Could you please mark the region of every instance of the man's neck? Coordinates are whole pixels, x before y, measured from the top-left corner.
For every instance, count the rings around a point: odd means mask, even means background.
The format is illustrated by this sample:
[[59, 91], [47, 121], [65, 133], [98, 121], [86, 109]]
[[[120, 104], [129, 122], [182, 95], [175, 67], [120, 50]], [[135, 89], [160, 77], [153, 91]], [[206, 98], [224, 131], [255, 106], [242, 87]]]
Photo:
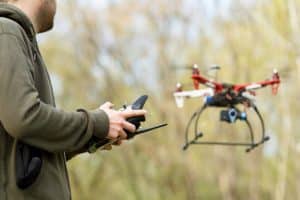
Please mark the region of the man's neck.
[[36, 21], [36, 17], [34, 16], [36, 16], [34, 10], [32, 6], [29, 6], [29, 4], [21, 3], [24, 1], [16, 1], [18, 2], [10, 3], [11, 4], [15, 6], [24, 12], [25, 14], [29, 19], [33, 25], [34, 29], [34, 30], [37, 34], [39, 30], [38, 25]]

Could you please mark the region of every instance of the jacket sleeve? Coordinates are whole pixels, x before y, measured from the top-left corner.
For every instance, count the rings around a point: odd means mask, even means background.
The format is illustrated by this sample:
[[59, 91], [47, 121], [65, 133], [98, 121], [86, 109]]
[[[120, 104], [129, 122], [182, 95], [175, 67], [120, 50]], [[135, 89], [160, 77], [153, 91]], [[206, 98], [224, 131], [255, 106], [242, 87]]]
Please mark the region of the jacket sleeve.
[[21, 39], [11, 34], [1, 34], [0, 39], [0, 120], [3, 126], [11, 136], [25, 143], [50, 152], [69, 152], [76, 151], [84, 146], [92, 136], [93, 134], [99, 138], [105, 138], [108, 132], [109, 120], [105, 112], [101, 110], [91, 111], [86, 111], [82, 110], [75, 112], [66, 112], [44, 103], [40, 100], [39, 95], [35, 87], [33, 77], [30, 70], [31, 66], [30, 61], [26, 55], [25, 45]]

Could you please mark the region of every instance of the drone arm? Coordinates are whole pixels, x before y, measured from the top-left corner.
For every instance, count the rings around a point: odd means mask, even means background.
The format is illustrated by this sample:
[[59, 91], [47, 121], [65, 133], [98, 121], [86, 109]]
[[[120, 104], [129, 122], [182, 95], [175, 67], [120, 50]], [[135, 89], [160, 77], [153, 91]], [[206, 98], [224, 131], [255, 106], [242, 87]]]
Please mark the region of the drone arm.
[[234, 86], [234, 91], [238, 92], [245, 91], [250, 91], [259, 89], [270, 85], [271, 86], [272, 86], [273, 93], [276, 94], [278, 87], [280, 83], [280, 79], [278, 78], [274, 79], [273, 77], [273, 79], [249, 84], [237, 85]]
[[249, 91], [250, 91], [262, 88], [270, 85], [271, 87], [272, 85], [272, 93], [275, 94], [276, 94], [280, 83], [280, 81], [281, 83], [279, 74], [276, 69], [275, 71], [274, 69], [273, 73], [272, 78], [269, 80], [262, 81], [254, 83], [247, 84], [237, 85], [234, 86], [234, 91], [238, 92]]
[[175, 91], [174, 96], [176, 103], [177, 107], [181, 108], [183, 107], [185, 98], [194, 98], [208, 96], [212, 96], [214, 93], [212, 89], [210, 88], [208, 88], [206, 89], [193, 90], [187, 91], [176, 92]]
[[196, 75], [192, 75], [192, 79], [194, 80], [195, 89], [199, 89], [198, 88], [199, 83], [207, 86], [208, 87], [212, 88], [217, 92], [219, 92], [223, 90], [223, 85], [220, 83], [213, 81], [210, 80], [204, 77], [199, 74], [194, 74]]

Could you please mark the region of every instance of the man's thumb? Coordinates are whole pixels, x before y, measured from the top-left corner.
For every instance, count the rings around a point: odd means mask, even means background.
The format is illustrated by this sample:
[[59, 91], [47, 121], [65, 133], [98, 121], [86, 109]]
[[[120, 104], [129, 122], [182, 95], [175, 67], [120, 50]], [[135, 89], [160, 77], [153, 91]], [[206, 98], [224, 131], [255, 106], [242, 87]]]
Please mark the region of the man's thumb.
[[110, 109], [114, 106], [111, 102], [107, 102], [105, 103], [99, 107], [101, 108], [99, 109]]

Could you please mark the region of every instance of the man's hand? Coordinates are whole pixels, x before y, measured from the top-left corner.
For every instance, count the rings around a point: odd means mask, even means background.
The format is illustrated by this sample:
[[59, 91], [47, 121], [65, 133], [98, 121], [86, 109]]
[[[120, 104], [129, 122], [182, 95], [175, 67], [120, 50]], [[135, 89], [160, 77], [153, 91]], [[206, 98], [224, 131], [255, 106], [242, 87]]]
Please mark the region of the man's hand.
[[109, 121], [109, 132], [107, 138], [112, 139], [120, 139], [115, 143], [119, 145], [122, 143], [122, 140], [126, 139], [127, 135], [125, 131], [123, 130], [125, 129], [131, 132], [135, 132], [136, 130], [135, 126], [132, 124], [126, 121], [127, 118], [137, 116], [145, 115], [147, 111], [143, 110], [137, 110], [127, 109], [123, 111], [118, 111], [113, 109], [113, 104], [109, 102], [104, 103], [106, 104], [101, 105], [99, 109], [102, 109], [108, 115]]

